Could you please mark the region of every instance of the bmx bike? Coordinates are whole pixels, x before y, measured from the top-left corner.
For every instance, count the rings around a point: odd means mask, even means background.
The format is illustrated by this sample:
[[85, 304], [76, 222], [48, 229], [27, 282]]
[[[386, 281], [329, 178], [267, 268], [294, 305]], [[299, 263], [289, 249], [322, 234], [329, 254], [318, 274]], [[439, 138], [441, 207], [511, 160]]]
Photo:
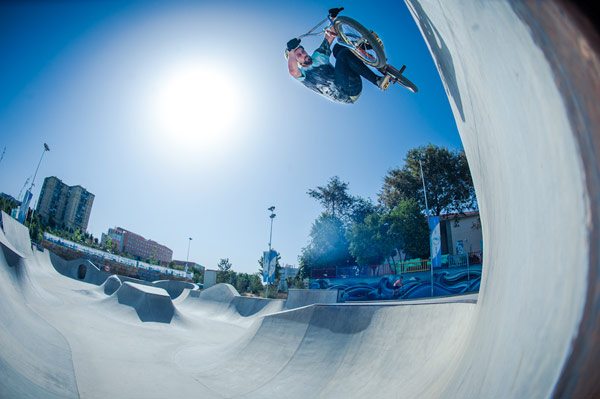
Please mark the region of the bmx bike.
[[337, 43], [349, 49], [365, 64], [376, 69], [383, 74], [389, 76], [392, 83], [398, 83], [414, 93], [418, 91], [417, 86], [402, 74], [407, 69], [405, 65], [398, 69], [387, 63], [387, 59], [382, 41], [376, 33], [366, 28], [357, 21], [349, 17], [337, 15], [345, 8], [341, 7], [329, 9], [327, 18], [320, 22], [308, 32], [298, 37], [299, 40], [303, 37], [319, 35], [332, 27], [337, 35]]

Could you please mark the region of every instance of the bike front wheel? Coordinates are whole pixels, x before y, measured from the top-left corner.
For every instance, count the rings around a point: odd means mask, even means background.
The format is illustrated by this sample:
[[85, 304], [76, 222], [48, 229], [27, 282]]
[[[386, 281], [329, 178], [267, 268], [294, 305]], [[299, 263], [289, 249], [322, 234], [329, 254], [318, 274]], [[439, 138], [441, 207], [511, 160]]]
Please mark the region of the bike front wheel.
[[381, 68], [385, 66], [387, 62], [382, 42], [369, 30], [357, 21], [351, 18], [343, 16], [338, 16], [334, 22], [334, 27], [339, 39], [349, 46], [351, 51], [364, 63], [375, 68]]

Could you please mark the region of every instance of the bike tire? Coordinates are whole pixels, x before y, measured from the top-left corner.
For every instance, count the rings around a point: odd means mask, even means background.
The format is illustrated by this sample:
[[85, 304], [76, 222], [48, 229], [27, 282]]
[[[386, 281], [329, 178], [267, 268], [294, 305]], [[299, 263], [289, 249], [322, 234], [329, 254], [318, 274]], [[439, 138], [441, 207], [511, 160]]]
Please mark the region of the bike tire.
[[393, 77], [395, 80], [395, 82], [403, 86], [409, 90], [414, 93], [418, 93], [418, 87], [401, 73], [395, 73], [391, 71], [386, 72]]
[[397, 79], [397, 82], [409, 90], [414, 93], [417, 93], [418, 91], [418, 87], [411, 81], [405, 77], [403, 76], [401, 76], [401, 77]]
[[[351, 47], [350, 50], [364, 63], [375, 68], [381, 68], [385, 66], [387, 61], [384, 49], [380, 43], [370, 31], [357, 21], [349, 17], [343, 16], [339, 16], [335, 20], [333, 25], [339, 39]], [[377, 57], [377, 60], [371, 61], [367, 59], [357, 50], [355, 48], [351, 40], [347, 38], [341, 25], [347, 25], [356, 30], [368, 43], [371, 46]]]

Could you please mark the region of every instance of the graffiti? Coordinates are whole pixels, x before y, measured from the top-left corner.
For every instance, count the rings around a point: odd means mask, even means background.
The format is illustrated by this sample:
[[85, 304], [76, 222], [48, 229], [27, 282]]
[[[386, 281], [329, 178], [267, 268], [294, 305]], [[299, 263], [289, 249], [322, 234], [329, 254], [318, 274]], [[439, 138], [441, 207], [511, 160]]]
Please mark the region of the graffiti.
[[[362, 301], [423, 298], [431, 296], [431, 281], [427, 274], [419, 273], [414, 276], [389, 275], [377, 277], [324, 278], [310, 280], [309, 289], [340, 290], [340, 301]], [[481, 269], [469, 270], [441, 271], [434, 274], [433, 290], [435, 296], [445, 296], [478, 292], [481, 278]]]

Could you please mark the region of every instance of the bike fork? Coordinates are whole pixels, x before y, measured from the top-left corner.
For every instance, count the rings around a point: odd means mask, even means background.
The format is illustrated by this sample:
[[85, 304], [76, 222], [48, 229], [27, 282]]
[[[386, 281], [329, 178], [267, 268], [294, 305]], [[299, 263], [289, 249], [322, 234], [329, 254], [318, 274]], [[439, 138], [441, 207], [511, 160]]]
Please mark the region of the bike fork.
[[388, 64], [378, 70], [384, 75], [388, 75], [392, 78], [392, 82], [395, 83], [402, 75], [402, 74], [406, 68], [406, 65], [402, 65], [402, 66], [399, 70], [394, 67]]

